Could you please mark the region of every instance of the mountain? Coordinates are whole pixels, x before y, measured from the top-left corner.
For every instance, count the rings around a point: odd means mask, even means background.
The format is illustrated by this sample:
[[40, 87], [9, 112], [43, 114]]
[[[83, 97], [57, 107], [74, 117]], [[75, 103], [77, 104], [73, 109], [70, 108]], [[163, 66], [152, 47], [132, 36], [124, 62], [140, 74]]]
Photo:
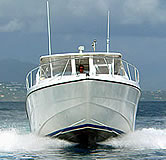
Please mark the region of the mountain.
[[0, 60], [0, 81], [3, 82], [18, 82], [25, 83], [25, 80], [27, 73], [35, 67], [38, 65], [36, 65], [31, 63], [25, 62], [20, 61], [15, 59], [2, 59], [4, 60]]

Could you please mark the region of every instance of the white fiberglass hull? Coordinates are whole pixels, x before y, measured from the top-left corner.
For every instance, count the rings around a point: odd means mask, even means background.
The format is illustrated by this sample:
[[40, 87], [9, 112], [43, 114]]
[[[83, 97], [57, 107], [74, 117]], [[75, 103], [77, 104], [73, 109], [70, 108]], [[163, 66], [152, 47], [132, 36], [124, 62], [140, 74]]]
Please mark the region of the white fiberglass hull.
[[[93, 141], [99, 142], [103, 141], [112, 136], [118, 135], [122, 133], [127, 133], [134, 130], [135, 126], [135, 120], [136, 116], [137, 106], [140, 96], [140, 92], [139, 88], [134, 86], [113, 81], [108, 81], [93, 79], [83, 79], [74, 81], [61, 83], [57, 84], [54, 84], [39, 88], [30, 92], [27, 98], [27, 111], [30, 122], [31, 130], [35, 133], [42, 136], [48, 136], [57, 137], [68, 140], [68, 141], [77, 142], [85, 141], [86, 138], [88, 142], [93, 136]], [[88, 133], [90, 137], [86, 137]]]

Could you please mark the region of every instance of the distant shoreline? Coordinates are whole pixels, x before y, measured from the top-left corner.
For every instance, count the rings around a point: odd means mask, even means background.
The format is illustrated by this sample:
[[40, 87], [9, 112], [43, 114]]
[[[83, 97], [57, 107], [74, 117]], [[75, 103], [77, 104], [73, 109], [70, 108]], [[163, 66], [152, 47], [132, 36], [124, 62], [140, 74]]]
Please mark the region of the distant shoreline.
[[[0, 82], [0, 102], [25, 102], [26, 98], [26, 90], [25, 85], [24, 83], [12, 82]], [[142, 91], [140, 102], [162, 102], [166, 101], [166, 91], [164, 90], [157, 90], [155, 91]]]

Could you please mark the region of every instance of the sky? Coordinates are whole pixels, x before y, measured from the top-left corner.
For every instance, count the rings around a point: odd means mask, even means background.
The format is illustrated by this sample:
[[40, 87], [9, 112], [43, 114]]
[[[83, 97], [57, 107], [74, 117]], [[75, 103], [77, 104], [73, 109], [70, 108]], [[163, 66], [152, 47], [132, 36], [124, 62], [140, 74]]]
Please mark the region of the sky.
[[[49, 0], [51, 17], [52, 53], [73, 52], [77, 52], [79, 45], [85, 45], [85, 51], [92, 51], [91, 43], [95, 38], [97, 41], [96, 51], [106, 51], [106, 42], [107, 12], [109, 9], [111, 13], [110, 17], [111, 23], [110, 29], [111, 33], [110, 46], [111, 51], [121, 52], [124, 59], [133, 64], [140, 70], [140, 78], [141, 88], [144, 90], [151, 90], [162, 89], [166, 90], [166, 73], [165, 71], [166, 65], [166, 0]], [[38, 65], [40, 55], [48, 54], [47, 20], [46, 17], [46, 0], [0, 0], [0, 60], [3, 59], [13, 58], [22, 61], [31, 62]]]

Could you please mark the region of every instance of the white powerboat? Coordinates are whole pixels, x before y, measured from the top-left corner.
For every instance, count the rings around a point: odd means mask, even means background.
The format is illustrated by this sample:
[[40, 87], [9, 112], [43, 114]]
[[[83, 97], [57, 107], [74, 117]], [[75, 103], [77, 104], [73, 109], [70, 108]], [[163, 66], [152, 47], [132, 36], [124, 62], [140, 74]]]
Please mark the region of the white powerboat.
[[[66, 140], [71, 142], [88, 144], [95, 143], [107, 140], [109, 138], [133, 131], [134, 131], [137, 108], [140, 96], [139, 75], [138, 70], [132, 65], [122, 59], [122, 53], [109, 52], [109, 35], [107, 41], [107, 52], [95, 52], [95, 41], [93, 42], [94, 52], [84, 52], [84, 47], [80, 45], [78, 53], [51, 54], [40, 57], [40, 65], [28, 73], [26, 80], [27, 90], [27, 94], [26, 107], [31, 129], [33, 133], [43, 136], [48, 136]], [[47, 9], [48, 7], [48, 1], [47, 3]]]

